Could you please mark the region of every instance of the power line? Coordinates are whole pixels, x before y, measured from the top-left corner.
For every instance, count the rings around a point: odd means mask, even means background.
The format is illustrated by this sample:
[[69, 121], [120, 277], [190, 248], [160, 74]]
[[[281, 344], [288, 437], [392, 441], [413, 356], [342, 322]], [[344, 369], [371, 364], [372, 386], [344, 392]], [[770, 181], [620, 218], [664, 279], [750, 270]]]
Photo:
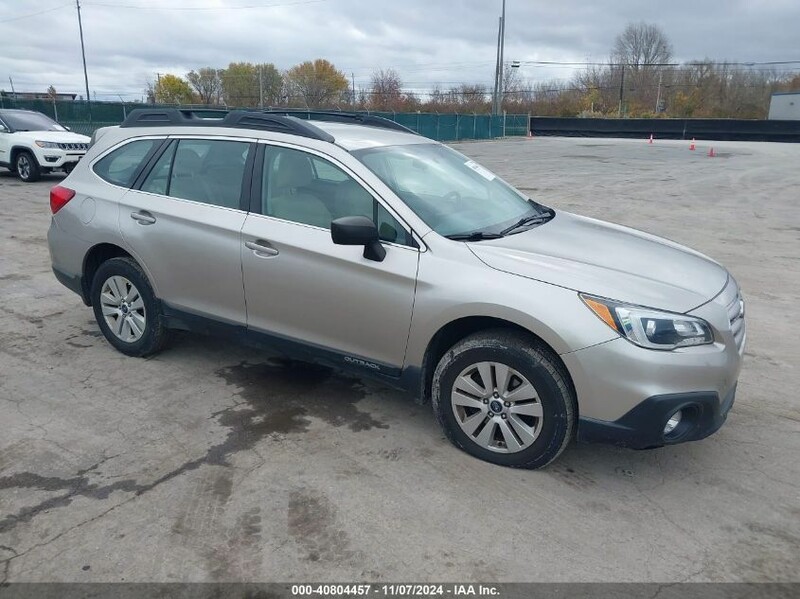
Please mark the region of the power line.
[[33, 17], [37, 16], [58, 10], [73, 5], [70, 3], [66, 3], [54, 7], [31, 13], [25, 14], [10, 18], [0, 19], [0, 23], [6, 23]]
[[186, 7], [166, 6], [160, 4], [146, 5], [120, 4], [115, 4], [100, 2], [85, 2], [84, 5], [97, 7], [134, 10], [182, 11], [216, 11], [239, 10], [259, 9], [290, 6], [327, 2], [329, 0], [300, 0], [292, 2], [286, 2], [267, 4], [257, 4], [238, 6], [190, 6]]
[[707, 65], [712, 66], [722, 65], [743, 66], [761, 66], [800, 65], [800, 60], [764, 61], [715, 61], [697, 60], [682, 62], [646, 63], [636, 64], [606, 61], [607, 62], [575, 62], [518, 60], [523, 65], [564, 66], [593, 66], [616, 67], [622, 66], [643, 68], [648, 67], [666, 67], [699, 66]]

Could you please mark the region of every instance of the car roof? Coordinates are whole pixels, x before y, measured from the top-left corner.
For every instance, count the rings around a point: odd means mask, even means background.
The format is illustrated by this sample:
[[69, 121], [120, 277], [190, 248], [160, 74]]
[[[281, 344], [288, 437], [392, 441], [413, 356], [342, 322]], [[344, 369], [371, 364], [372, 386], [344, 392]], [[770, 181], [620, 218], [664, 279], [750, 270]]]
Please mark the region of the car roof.
[[164, 108], [133, 109], [119, 127], [126, 130], [165, 129], [174, 131], [176, 127], [187, 132], [192, 129], [218, 128], [216, 132], [221, 133], [228, 129], [252, 131], [256, 137], [264, 137], [262, 133], [290, 136], [294, 138], [301, 137], [311, 142], [334, 143], [348, 151], [387, 146], [434, 143], [395, 121], [375, 115], [338, 112], [288, 110], [284, 111], [272, 110], [261, 111], [241, 109], [229, 110]]
[[321, 121], [311, 119], [310, 123], [334, 137], [336, 144], [349, 151], [358, 150], [376, 147], [417, 144], [436, 143], [432, 140], [416, 134], [366, 125]]

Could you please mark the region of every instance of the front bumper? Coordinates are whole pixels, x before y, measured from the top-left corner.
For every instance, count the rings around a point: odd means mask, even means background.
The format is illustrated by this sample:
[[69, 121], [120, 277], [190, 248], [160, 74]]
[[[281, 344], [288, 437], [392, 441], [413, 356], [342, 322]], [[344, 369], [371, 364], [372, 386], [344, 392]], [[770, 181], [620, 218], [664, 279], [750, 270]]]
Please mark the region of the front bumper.
[[[734, 402], [736, 389], [735, 385], [722, 400], [716, 392], [700, 392], [682, 393], [652, 396], [639, 404], [618, 420], [611, 422], [582, 417], [579, 420], [577, 436], [579, 441], [602, 443], [637, 449], [645, 449], [703, 439], [716, 432], [723, 425]], [[680, 409], [683, 416], [680, 423], [671, 433], [664, 435], [664, 428], [667, 420]]]
[[56, 169], [73, 166], [85, 155], [85, 151], [67, 151], [47, 149], [43, 149], [38, 157], [39, 162], [42, 167], [52, 169]]

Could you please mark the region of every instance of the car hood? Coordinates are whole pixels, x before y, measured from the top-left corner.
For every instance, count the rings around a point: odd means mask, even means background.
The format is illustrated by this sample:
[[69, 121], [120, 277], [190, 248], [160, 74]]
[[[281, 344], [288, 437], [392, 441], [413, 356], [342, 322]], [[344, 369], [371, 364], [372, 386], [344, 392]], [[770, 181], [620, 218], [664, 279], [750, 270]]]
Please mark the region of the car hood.
[[622, 226], [559, 211], [549, 222], [524, 232], [497, 239], [467, 244], [473, 253], [488, 266], [498, 270], [579, 291], [629, 303], [680, 312], [686, 312], [708, 301], [720, 292], [727, 283], [728, 273], [722, 266], [700, 253], [665, 239]]
[[43, 141], [47, 141], [59, 143], [90, 143], [90, 137], [68, 131], [16, 131], [15, 135], [26, 139]]

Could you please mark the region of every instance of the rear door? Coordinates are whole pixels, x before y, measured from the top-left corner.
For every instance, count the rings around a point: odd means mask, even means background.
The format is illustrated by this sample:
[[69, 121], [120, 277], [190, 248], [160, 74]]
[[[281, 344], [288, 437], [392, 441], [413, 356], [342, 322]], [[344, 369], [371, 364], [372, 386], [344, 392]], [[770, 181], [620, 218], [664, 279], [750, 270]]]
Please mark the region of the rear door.
[[182, 137], [171, 139], [147, 174], [120, 201], [119, 223], [123, 237], [147, 271], [159, 298], [170, 308], [232, 324], [245, 325], [246, 316], [241, 268], [241, 231], [245, 218], [255, 145], [251, 139], [214, 137]]

